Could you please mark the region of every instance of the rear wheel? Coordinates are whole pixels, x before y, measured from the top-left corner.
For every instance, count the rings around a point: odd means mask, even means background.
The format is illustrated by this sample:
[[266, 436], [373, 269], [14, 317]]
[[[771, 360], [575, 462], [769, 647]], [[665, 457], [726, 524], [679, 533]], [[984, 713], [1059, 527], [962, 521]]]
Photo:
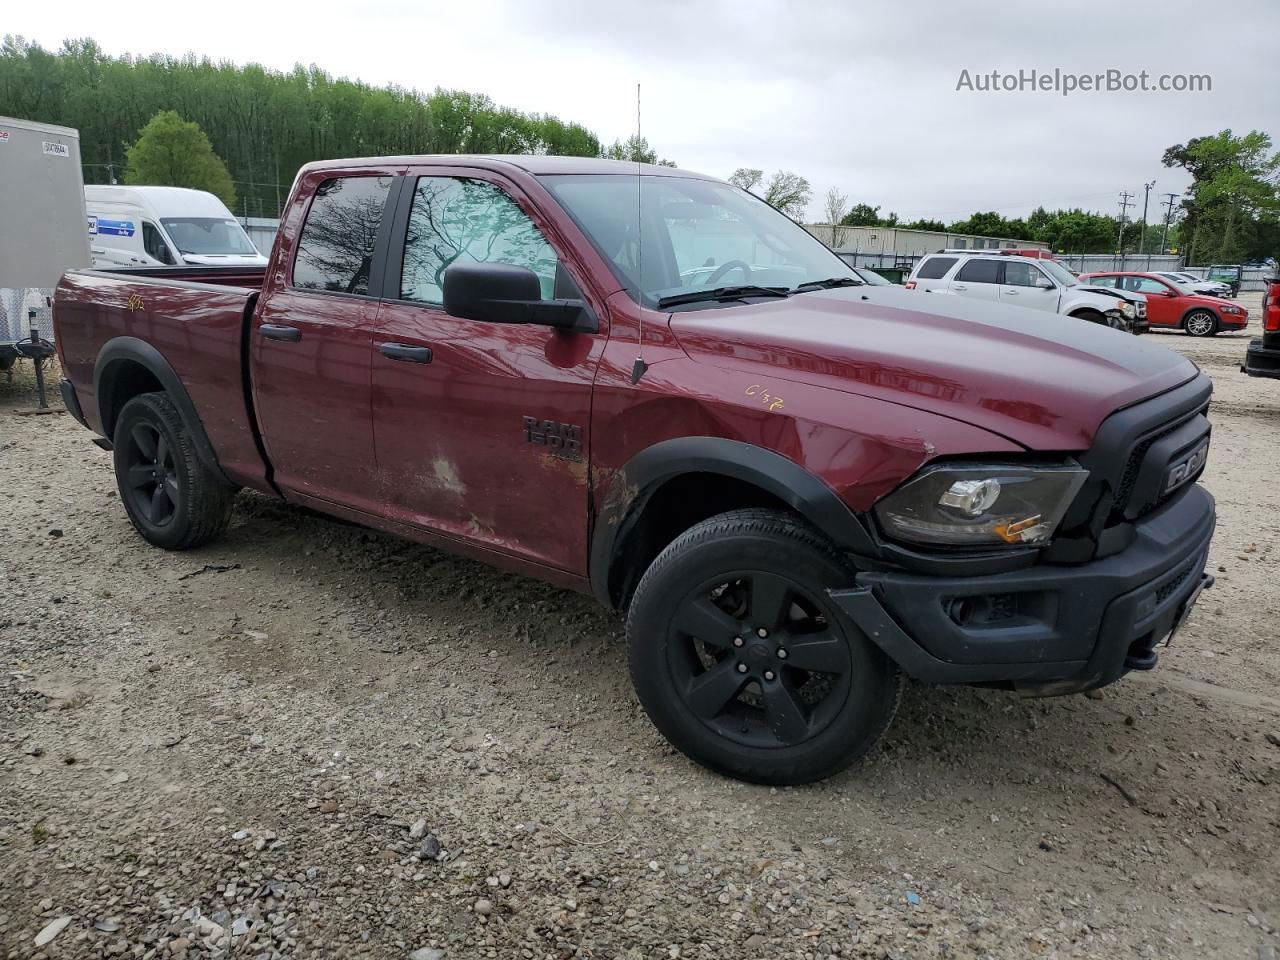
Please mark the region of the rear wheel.
[[671, 743], [701, 765], [739, 779], [772, 784], [803, 783], [831, 776], [864, 754], [882, 735], [896, 711], [902, 683], [898, 669], [834, 604], [826, 591], [851, 584], [852, 574], [827, 542], [810, 528], [784, 512], [745, 510], [722, 514], [693, 527], [665, 549], [644, 574], [628, 612], [627, 628], [632, 679], [645, 711]]
[[1197, 337], [1211, 336], [1218, 332], [1217, 319], [1213, 313], [1207, 310], [1195, 310], [1188, 314], [1183, 321], [1184, 330], [1190, 335]]
[[176, 551], [200, 546], [222, 533], [228, 524], [235, 489], [223, 483], [199, 461], [189, 430], [172, 401], [164, 393], [147, 393], [134, 397], [126, 403], [117, 420], [113, 440], [114, 466], [121, 500], [135, 529], [151, 544]]

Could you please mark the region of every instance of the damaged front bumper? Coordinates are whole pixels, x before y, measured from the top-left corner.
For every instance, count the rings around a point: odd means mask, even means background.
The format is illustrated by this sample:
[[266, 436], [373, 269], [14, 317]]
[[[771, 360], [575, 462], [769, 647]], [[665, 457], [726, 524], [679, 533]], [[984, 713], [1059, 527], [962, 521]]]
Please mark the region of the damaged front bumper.
[[925, 682], [1002, 684], [1037, 694], [1070, 693], [1106, 685], [1133, 669], [1152, 669], [1158, 659], [1154, 649], [1177, 629], [1202, 589], [1213, 582], [1204, 571], [1216, 519], [1213, 497], [1198, 485], [1136, 523], [1133, 543], [1118, 553], [1083, 564], [1043, 564], [1016, 571], [976, 577], [942, 577], [892, 572], [859, 573], [852, 588], [830, 592], [839, 608], [911, 677]]

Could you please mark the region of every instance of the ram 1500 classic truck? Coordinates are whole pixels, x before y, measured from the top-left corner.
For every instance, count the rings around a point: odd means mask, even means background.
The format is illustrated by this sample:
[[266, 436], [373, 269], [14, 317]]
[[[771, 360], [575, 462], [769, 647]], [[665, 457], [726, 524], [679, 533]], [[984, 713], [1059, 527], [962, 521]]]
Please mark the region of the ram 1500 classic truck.
[[1202, 588], [1216, 510], [1198, 480], [1208, 454], [1210, 381], [1181, 355], [1106, 328], [1043, 312], [858, 283], [835, 254], [764, 202], [722, 181], [673, 169], [577, 158], [446, 156], [308, 163], [296, 178], [266, 270], [184, 268], [69, 272], [56, 290], [55, 315], [67, 407], [111, 449], [124, 508], [141, 537], [169, 550], [200, 546], [225, 528], [237, 488], [249, 489], [586, 592], [625, 614], [631, 674], [642, 706], [671, 743], [705, 766], [747, 780], [791, 784], [828, 776], [865, 752], [890, 724], [905, 675], [927, 682], [1001, 685], [1037, 695], [1089, 690], [1156, 664], [1156, 646], [1175, 632]]

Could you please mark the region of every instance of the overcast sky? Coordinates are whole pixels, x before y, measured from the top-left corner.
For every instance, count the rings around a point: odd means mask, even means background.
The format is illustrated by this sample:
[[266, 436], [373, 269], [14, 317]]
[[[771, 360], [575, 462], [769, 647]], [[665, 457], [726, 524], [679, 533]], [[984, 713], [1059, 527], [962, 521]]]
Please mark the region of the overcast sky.
[[[740, 166], [794, 170], [811, 180], [814, 218], [829, 186], [909, 219], [921, 216], [952, 220], [981, 209], [1021, 216], [1039, 203], [1115, 212], [1122, 189], [1139, 195], [1131, 216], [1140, 216], [1143, 183], [1155, 179], [1150, 220], [1156, 220], [1156, 195], [1186, 188], [1188, 177], [1159, 163], [1164, 147], [1228, 127], [1241, 132], [1255, 127], [1280, 138], [1280, 4], [1275, 0], [1045, 3], [815, 2], [776, 0], [648, 0], [625, 5], [604, 0], [476, 0], [442, 3], [413, 0], [287, 0], [222, 7], [160, 4], [146, 15], [98, 0], [61, 0], [8, 8], [1, 28], [55, 49], [67, 35], [92, 36], [111, 54], [187, 53], [288, 69], [298, 62], [316, 64], [336, 75], [427, 90], [440, 86], [486, 93], [501, 104], [583, 123], [606, 143], [635, 131], [635, 84], [643, 85], [642, 131], [661, 154], [688, 168], [724, 177]], [[1212, 92], [973, 92], [956, 89], [965, 69], [976, 86], [979, 73], [1055, 70], [1066, 73], [1133, 72], [1210, 75]]]

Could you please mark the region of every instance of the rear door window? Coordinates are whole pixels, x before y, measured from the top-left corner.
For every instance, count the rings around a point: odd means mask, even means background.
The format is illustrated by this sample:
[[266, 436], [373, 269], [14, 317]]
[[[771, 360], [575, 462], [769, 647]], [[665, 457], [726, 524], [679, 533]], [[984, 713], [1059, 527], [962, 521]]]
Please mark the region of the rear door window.
[[964, 264], [955, 279], [959, 281], [974, 283], [999, 283], [1001, 267], [1005, 265], [1001, 261], [981, 259], [973, 259]]
[[958, 259], [953, 257], [933, 257], [925, 260], [921, 265], [916, 275], [917, 279], [939, 279], [945, 276]]
[[1102, 276], [1092, 278], [1086, 281], [1089, 285], [1115, 288], [1118, 279], [1114, 276]]
[[325, 180], [317, 189], [301, 233], [293, 270], [293, 285], [301, 289], [367, 295], [374, 247], [393, 177], [354, 176]]

